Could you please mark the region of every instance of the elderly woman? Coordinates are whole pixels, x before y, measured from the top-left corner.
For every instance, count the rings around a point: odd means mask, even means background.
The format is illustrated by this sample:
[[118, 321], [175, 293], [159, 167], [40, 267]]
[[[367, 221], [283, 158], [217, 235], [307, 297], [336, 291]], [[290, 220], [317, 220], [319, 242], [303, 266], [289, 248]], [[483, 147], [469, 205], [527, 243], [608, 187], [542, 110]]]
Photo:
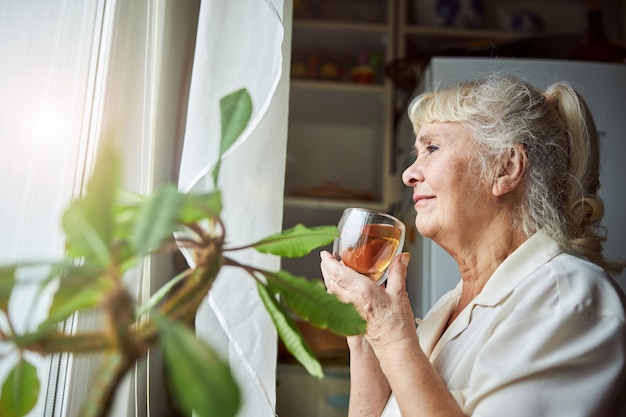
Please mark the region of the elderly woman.
[[604, 209], [599, 195], [599, 156], [597, 131], [585, 102], [567, 83], [556, 83], [543, 94], [524, 81], [510, 76], [493, 74], [484, 79], [417, 96], [408, 110], [416, 134], [414, 163], [403, 173], [403, 183], [412, 188], [417, 230], [444, 248], [457, 261], [462, 278], [456, 288], [442, 297], [421, 321], [414, 319], [405, 286], [409, 253], [398, 254], [391, 267], [386, 286], [379, 286], [340, 263], [327, 252], [321, 252], [321, 267], [327, 289], [343, 301], [352, 303], [367, 322], [366, 335], [349, 337], [351, 384], [349, 417], [366, 416], [402, 417], [419, 416], [623, 416], [619, 408], [626, 376], [626, 327], [623, 296], [606, 271], [620, 271], [624, 265], [610, 262], [602, 256], [603, 233], [599, 225]]

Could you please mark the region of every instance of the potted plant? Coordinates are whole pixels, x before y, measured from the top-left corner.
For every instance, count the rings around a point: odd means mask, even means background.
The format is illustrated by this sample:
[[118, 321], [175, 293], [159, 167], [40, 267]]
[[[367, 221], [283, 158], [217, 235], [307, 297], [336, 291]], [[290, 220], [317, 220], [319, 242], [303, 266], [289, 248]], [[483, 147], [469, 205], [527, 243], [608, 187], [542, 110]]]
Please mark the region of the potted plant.
[[[268, 271], [238, 262], [228, 255], [234, 251], [249, 248], [284, 257], [300, 257], [332, 241], [338, 232], [334, 226], [310, 228], [301, 225], [239, 248], [229, 248], [225, 243], [226, 230], [220, 216], [222, 209], [220, 192], [218, 188], [219, 160], [213, 172], [214, 191], [199, 195], [180, 193], [174, 184], [165, 185], [149, 196], [133, 194], [120, 189], [120, 160], [112, 141], [104, 141], [84, 196], [70, 204], [61, 220], [66, 239], [66, 257], [56, 262], [33, 262], [0, 266], [0, 311], [5, 315], [8, 328], [0, 328], [0, 342], [12, 344], [20, 354], [20, 359], [3, 383], [0, 400], [0, 416], [17, 417], [26, 415], [36, 404], [40, 387], [35, 368], [22, 354], [27, 351], [47, 355], [64, 352], [75, 354], [98, 352], [102, 357], [101, 368], [91, 385], [89, 395], [82, 409], [82, 415], [87, 417], [106, 416], [118, 384], [134, 363], [155, 347], [162, 349], [165, 365], [171, 380], [171, 388], [182, 408], [199, 416], [235, 416], [240, 405], [240, 392], [228, 366], [211, 348], [197, 338], [191, 328], [198, 306], [209, 292], [221, 268], [243, 268], [256, 283], [259, 294], [285, 346], [313, 376], [322, 377], [322, 367], [290, 316], [296, 315], [319, 328], [326, 328], [339, 335], [364, 333], [365, 323], [351, 305], [343, 304], [327, 292], [321, 282], [295, 276], [285, 271]], [[48, 272], [39, 285], [43, 288], [58, 281], [58, 287], [46, 319], [34, 331], [20, 334], [13, 331], [8, 302], [12, 292], [22, 284], [15, 278], [20, 269], [48, 265]], [[194, 266], [174, 277], [145, 304], [139, 305], [124, 284], [123, 277], [146, 256], [159, 252], [180, 250], [181, 246], [191, 250], [195, 258]], [[224, 96], [220, 102], [222, 129], [220, 156], [232, 145], [247, 125], [251, 112], [251, 101], [246, 89]], [[59, 324], [74, 314], [89, 310], [96, 310], [103, 318], [104, 328], [87, 333], [66, 334], [59, 330]]]

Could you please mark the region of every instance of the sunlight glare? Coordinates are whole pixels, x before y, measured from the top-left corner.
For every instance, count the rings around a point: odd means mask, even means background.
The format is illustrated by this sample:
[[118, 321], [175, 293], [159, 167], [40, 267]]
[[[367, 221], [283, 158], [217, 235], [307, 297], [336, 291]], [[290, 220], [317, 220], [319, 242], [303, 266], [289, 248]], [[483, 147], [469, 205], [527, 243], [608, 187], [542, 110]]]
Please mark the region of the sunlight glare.
[[60, 145], [63, 140], [71, 136], [73, 125], [72, 114], [63, 102], [50, 100], [41, 103], [35, 108], [27, 112], [27, 120], [23, 120], [22, 127], [22, 134], [25, 140], [35, 146], [40, 146], [47, 148]]

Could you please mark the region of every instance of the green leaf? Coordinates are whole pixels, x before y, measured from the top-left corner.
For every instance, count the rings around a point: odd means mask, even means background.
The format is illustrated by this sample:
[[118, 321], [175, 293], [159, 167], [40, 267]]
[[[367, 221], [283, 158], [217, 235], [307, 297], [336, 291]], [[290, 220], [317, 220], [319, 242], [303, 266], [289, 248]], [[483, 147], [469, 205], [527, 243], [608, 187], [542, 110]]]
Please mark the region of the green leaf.
[[107, 265], [109, 257], [109, 250], [112, 240], [114, 220], [114, 214], [113, 210], [120, 177], [121, 165], [120, 157], [115, 151], [112, 141], [106, 140], [99, 152], [92, 176], [88, 184], [84, 198], [73, 202], [64, 214], [62, 224], [68, 240], [68, 253], [75, 257], [84, 257], [89, 261], [94, 261], [101, 265]]
[[132, 237], [133, 243], [140, 253], [146, 253], [159, 247], [165, 238], [171, 237], [177, 226], [177, 222], [179, 211], [182, 204], [182, 198], [174, 185], [169, 184], [156, 191], [143, 207], [140, 210]]
[[220, 101], [221, 119], [221, 135], [220, 154], [225, 153], [235, 142], [247, 125], [252, 113], [252, 101], [250, 96], [246, 89], [241, 89], [223, 97]]
[[247, 89], [241, 89], [223, 97], [220, 101], [221, 121], [221, 138], [218, 161], [213, 171], [213, 175], [214, 185], [217, 185], [218, 175], [221, 163], [222, 156], [235, 142], [247, 125], [252, 113], [252, 101]]
[[265, 238], [252, 245], [258, 251], [264, 253], [268, 253], [284, 257], [300, 257], [308, 254], [315, 249], [331, 243], [338, 235], [338, 231], [336, 226], [321, 226], [312, 228], [308, 228], [301, 223], [283, 232]]
[[36, 368], [31, 364], [22, 358], [11, 371], [2, 386], [2, 393], [0, 399], [0, 416], [5, 417], [21, 417], [26, 415], [36, 404], [40, 387], [40, 383], [37, 376]]
[[69, 255], [75, 258], [85, 257], [99, 265], [104, 266], [108, 263], [109, 253], [108, 243], [102, 237], [96, 227], [89, 218], [89, 209], [83, 201], [77, 201], [70, 206], [64, 214], [62, 224], [68, 239], [67, 246], [67, 251]]
[[117, 202], [114, 208], [114, 222], [115, 226], [113, 238], [118, 241], [130, 240], [132, 238], [137, 220], [142, 208], [148, 203], [148, 197], [143, 195], [125, 190], [118, 190], [117, 198]]
[[[17, 285], [29, 285], [38, 286], [39, 288], [33, 301], [33, 306], [37, 304], [42, 293], [51, 282], [60, 276], [65, 269], [71, 265], [63, 261], [54, 263], [47, 261], [28, 261], [9, 265], [0, 266], [0, 310], [8, 314], [8, 302], [14, 287]], [[22, 277], [18, 280], [18, 275]]]
[[135, 226], [138, 222], [138, 218], [143, 207], [148, 204], [149, 198], [143, 195], [125, 190], [119, 189], [117, 193], [116, 202], [114, 209], [113, 245], [115, 249], [115, 258], [121, 271], [125, 271], [137, 265], [138, 251], [132, 240], [135, 232]]
[[[19, 265], [19, 268], [38, 267], [36, 268], [46, 267], [47, 273], [40, 276], [46, 275], [41, 282], [38, 278], [39, 289], [38, 297], [41, 292], [45, 290], [48, 285], [74, 268], [77, 268], [74, 260], [67, 258], [60, 261], [52, 262], [43, 262], [24, 264]], [[102, 267], [88, 267], [82, 266], [78, 268], [87, 269], [100, 272]]]
[[137, 310], [136, 315], [138, 317], [149, 312], [153, 308], [157, 306], [170, 292], [177, 284], [189, 275], [189, 271], [183, 271], [176, 276], [171, 279], [160, 288], [159, 288], [157, 292], [152, 295], [148, 301], [144, 304]]
[[12, 265], [10, 266], [4, 266], [0, 267], [0, 309], [6, 313], [8, 310], [8, 305], [9, 299], [15, 283], [15, 274], [17, 267]]
[[328, 293], [320, 280], [313, 281], [302, 277], [296, 277], [284, 271], [273, 273], [264, 271], [263, 275], [267, 278], [267, 285], [271, 291], [281, 295], [286, 305], [299, 316], [319, 328], [327, 328], [333, 332], [344, 336], [365, 333], [365, 322], [356, 311], [353, 305], [340, 302], [334, 295]]
[[49, 311], [48, 318], [39, 325], [39, 330], [45, 330], [54, 325], [66, 319], [73, 314], [78, 311], [96, 307], [106, 293], [113, 285], [106, 277], [99, 274], [92, 268], [88, 266], [82, 267], [72, 267], [67, 269], [64, 275], [61, 279], [59, 288], [55, 294]]
[[296, 324], [283, 307], [262, 283], [257, 282], [257, 286], [260, 297], [264, 304], [266, 309], [270, 315], [280, 337], [289, 351], [305, 368], [310, 374], [318, 378], [323, 378], [323, 371], [321, 366], [313, 351], [300, 332]]
[[199, 417], [235, 417], [241, 403], [240, 391], [228, 365], [209, 347], [198, 339], [192, 331], [180, 323], [173, 322], [161, 316], [154, 319], [160, 331], [160, 343], [164, 354], [165, 364], [170, 377], [175, 397], [181, 406], [189, 413], [193, 412]]
[[180, 211], [180, 222], [184, 224], [189, 224], [198, 222], [207, 218], [220, 215], [222, 208], [222, 200], [220, 190], [216, 190], [211, 192], [202, 194], [183, 194], [183, 204]]

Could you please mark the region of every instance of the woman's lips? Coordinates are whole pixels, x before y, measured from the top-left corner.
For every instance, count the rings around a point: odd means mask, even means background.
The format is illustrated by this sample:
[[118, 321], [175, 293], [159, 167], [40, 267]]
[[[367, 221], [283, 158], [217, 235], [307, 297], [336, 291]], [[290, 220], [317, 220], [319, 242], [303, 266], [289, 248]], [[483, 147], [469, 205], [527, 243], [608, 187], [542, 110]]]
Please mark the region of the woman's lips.
[[427, 204], [427, 202], [435, 198], [434, 196], [422, 195], [414, 195], [413, 198], [414, 204], [417, 208], [417, 206], [421, 206]]

